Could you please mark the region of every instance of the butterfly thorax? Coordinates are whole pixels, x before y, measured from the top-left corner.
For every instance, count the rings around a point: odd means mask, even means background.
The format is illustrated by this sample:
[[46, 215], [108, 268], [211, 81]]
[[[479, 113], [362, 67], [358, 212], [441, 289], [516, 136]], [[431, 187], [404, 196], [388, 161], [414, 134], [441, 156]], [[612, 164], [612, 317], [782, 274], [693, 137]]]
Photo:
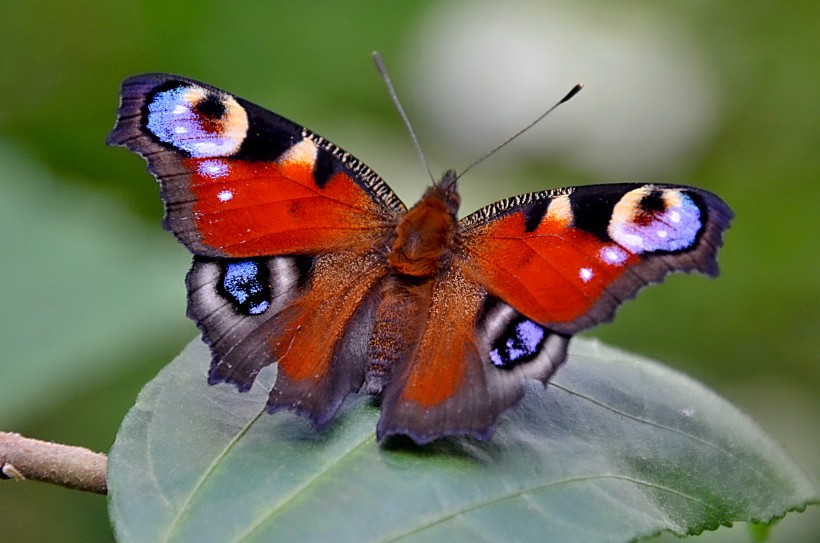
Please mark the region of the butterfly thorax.
[[449, 262], [456, 241], [458, 230], [457, 215], [460, 199], [456, 189], [456, 176], [453, 170], [446, 172], [440, 181], [426, 191], [420, 201], [403, 216], [396, 227], [394, 240], [387, 258], [389, 266], [398, 274], [420, 278], [433, 276]]

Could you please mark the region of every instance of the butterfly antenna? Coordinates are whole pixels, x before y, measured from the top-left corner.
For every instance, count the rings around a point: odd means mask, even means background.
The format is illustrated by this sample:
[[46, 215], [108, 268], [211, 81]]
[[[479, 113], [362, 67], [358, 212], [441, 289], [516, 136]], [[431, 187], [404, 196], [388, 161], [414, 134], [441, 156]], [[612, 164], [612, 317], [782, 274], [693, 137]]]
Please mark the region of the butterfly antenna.
[[486, 153], [477, 159], [463, 170], [457, 177], [458, 180], [470, 170], [485, 160], [510, 143], [529, 130], [562, 104], [568, 101], [572, 98], [583, 88], [583, 84], [578, 83], [566, 95], [537, 118], [529, 124], [511, 136], [506, 139]]
[[403, 121], [412, 139], [419, 157], [424, 165], [431, 180], [435, 184], [436, 181], [432, 173], [430, 166], [411, 123], [398, 97], [382, 57], [378, 52], [373, 52], [373, 58], [375, 65], [386, 85], [391, 98]]

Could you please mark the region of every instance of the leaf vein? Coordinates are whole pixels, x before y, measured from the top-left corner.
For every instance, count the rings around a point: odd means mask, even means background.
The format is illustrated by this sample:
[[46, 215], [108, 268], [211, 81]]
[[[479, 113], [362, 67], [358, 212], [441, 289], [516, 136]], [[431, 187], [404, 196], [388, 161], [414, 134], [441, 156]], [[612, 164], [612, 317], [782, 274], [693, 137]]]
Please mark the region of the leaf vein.
[[166, 542], [170, 541], [172, 536], [177, 529], [180, 523], [180, 519], [190, 510], [190, 506], [195, 496], [201, 489], [206, 481], [221, 462], [244, 436], [258, 419], [266, 412], [264, 408], [254, 415], [225, 446], [204, 471], [194, 485], [168, 528], [162, 541]]
[[555, 481], [503, 495], [488, 501], [465, 507], [459, 510], [443, 515], [438, 519], [408, 532], [383, 541], [383, 543], [390, 543], [411, 537], [431, 528], [469, 513], [507, 501], [525, 496], [532, 493], [544, 491], [554, 487], [566, 484], [589, 482], [597, 480], [616, 479], [670, 493], [701, 504], [707, 508], [717, 511], [715, 507], [695, 497], [671, 488], [651, 482], [616, 474], [602, 474], [569, 478], [564, 480]]
[[756, 474], [761, 480], [765, 481], [766, 477], [753, 465], [749, 464], [728, 450], [715, 443], [703, 439], [679, 429], [669, 426], [625, 412], [581, 393], [567, 388], [554, 382], [548, 384], [569, 394], [586, 400], [596, 405], [626, 418], [680, 435], [714, 449], [735, 460]]
[[366, 444], [374, 440], [375, 434], [368, 434], [365, 438], [358, 442], [354, 446], [333, 458], [331, 463], [325, 465], [311, 478], [306, 481], [289, 495], [285, 497], [273, 506], [271, 510], [256, 521], [242, 534], [235, 539], [236, 542], [248, 540], [255, 531], [278, 516], [284, 509], [304, 492], [323, 478], [335, 468], [342, 464], [342, 460], [357, 452]]

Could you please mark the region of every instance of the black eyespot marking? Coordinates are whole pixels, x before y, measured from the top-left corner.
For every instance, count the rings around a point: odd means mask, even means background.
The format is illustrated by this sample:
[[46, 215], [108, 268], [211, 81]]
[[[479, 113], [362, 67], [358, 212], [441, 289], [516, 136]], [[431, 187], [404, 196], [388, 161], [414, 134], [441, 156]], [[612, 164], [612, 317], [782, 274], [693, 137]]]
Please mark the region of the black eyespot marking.
[[250, 260], [228, 262], [224, 267], [221, 279], [218, 284], [218, 290], [221, 295], [231, 302], [235, 309], [240, 313], [247, 315], [258, 315], [264, 313], [270, 305], [272, 297], [272, 292], [270, 282], [270, 272], [267, 266], [262, 263]]
[[222, 99], [211, 92], [209, 92], [204, 99], [200, 101], [195, 105], [194, 109], [197, 114], [205, 118], [217, 120], [222, 118], [226, 114], [226, 109]]
[[653, 215], [666, 210], [666, 204], [663, 198], [663, 190], [652, 190], [648, 195], [641, 199], [640, 204], [639, 204], [642, 211], [649, 215]]
[[496, 338], [489, 353], [489, 359], [497, 367], [503, 369], [510, 369], [519, 364], [534, 360], [540, 352], [548, 333], [546, 329], [529, 319], [521, 316], [511, 321], [500, 336]]

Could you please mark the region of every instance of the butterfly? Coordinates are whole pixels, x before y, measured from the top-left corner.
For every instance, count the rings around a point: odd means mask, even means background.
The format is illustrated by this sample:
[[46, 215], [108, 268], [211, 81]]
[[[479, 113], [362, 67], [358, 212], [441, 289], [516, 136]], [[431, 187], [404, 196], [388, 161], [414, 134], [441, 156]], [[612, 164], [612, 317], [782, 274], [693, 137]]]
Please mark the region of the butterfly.
[[278, 372], [267, 401], [268, 411], [290, 410], [323, 427], [333, 420], [348, 395], [363, 391], [380, 399], [379, 440], [400, 433], [421, 444], [454, 434], [489, 439], [500, 415], [523, 399], [526, 380], [546, 382], [566, 359], [570, 336], [612, 318], [622, 302], [671, 272], [718, 273], [716, 254], [734, 214], [719, 197], [703, 189], [671, 184], [608, 184], [555, 189], [502, 199], [459, 220], [458, 175], [450, 169], [409, 210], [387, 184], [363, 162], [310, 130], [238, 97], [193, 79], [165, 74], [145, 74], [123, 81], [117, 122], [107, 141], [140, 154], [160, 184], [165, 209], [164, 226], [195, 256], [187, 278], [188, 314], [197, 324], [213, 355], [208, 380], [212, 384], [227, 382], [246, 392], [262, 368], [275, 364]]

